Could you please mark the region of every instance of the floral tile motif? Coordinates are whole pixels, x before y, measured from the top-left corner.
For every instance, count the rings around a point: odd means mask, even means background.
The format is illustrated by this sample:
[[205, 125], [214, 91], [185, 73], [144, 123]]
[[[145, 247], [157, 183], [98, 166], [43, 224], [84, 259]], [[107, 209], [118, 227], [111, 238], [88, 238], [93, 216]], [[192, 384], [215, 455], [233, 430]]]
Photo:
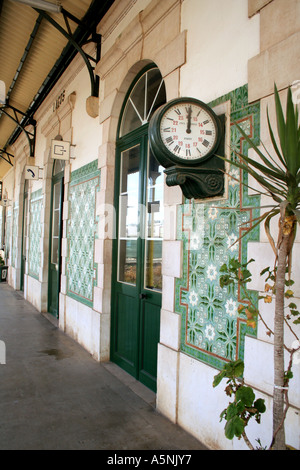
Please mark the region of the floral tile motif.
[[43, 205], [43, 200], [42, 191], [41, 189], [31, 194], [30, 203], [30, 217], [29, 240], [29, 248], [28, 271], [30, 276], [38, 279], [41, 260], [40, 242], [42, 230], [41, 221], [41, 212]]
[[10, 242], [11, 228], [11, 207], [7, 208], [6, 220], [5, 229], [5, 238], [4, 242], [5, 246], [5, 256], [8, 260], [10, 253], [10, 246], [11, 240]]
[[2, 217], [3, 212], [3, 208], [1, 206], [0, 211], [0, 246], [2, 249], [3, 241], [2, 239], [3, 235], [3, 228], [2, 230], [3, 222], [3, 215]]
[[12, 246], [11, 259], [11, 263], [13, 267], [16, 267], [17, 246], [18, 238], [18, 225], [19, 207], [17, 203], [14, 203], [13, 212], [13, 218], [12, 237]]
[[[240, 180], [247, 184], [247, 176], [233, 166], [229, 169], [229, 180], [228, 199], [197, 203], [193, 200], [188, 201], [179, 208], [177, 224], [177, 237], [183, 240], [183, 278], [176, 280], [175, 310], [182, 315], [181, 342], [181, 350], [186, 353], [218, 369], [222, 368], [225, 362], [243, 357], [245, 333], [255, 335], [256, 331], [246, 326], [246, 320], [238, 312], [238, 305], [242, 300], [238, 288], [234, 286], [221, 288], [219, 282], [221, 266], [233, 257], [247, 262], [247, 244], [249, 240], [259, 240], [259, 228], [255, 228], [248, 236], [240, 240], [244, 228], [250, 226], [258, 211], [259, 196], [248, 196], [247, 187], [240, 184]], [[252, 138], [259, 139], [260, 113], [259, 104], [248, 105], [247, 85], [209, 104], [213, 106], [231, 99], [231, 122], [237, 121]], [[232, 158], [236, 158], [235, 150], [247, 151], [247, 145], [237, 128], [232, 123], [231, 132]]]
[[96, 280], [96, 265], [94, 262], [94, 248], [97, 228], [96, 205], [96, 195], [100, 188], [100, 173], [97, 160], [75, 171], [71, 175], [71, 180], [69, 186], [69, 217], [67, 229], [68, 249], [68, 254], [66, 267], [67, 277], [67, 294], [71, 297], [89, 306], [93, 306], [93, 293]]

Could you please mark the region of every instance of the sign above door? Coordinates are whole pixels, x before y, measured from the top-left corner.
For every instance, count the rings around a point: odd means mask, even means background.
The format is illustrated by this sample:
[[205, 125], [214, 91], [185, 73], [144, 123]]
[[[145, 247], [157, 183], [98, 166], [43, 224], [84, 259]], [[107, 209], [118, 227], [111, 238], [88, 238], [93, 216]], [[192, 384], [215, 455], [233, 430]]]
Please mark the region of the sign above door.
[[70, 149], [71, 145], [70, 142], [59, 140], [52, 140], [51, 145], [50, 157], [54, 159], [67, 160], [71, 159], [70, 158]]

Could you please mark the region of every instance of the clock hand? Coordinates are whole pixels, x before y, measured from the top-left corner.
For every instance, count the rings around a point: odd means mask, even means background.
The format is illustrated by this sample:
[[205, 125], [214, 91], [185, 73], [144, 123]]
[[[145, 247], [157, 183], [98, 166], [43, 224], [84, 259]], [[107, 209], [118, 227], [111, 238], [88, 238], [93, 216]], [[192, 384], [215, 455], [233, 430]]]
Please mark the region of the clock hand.
[[191, 105], [188, 109], [187, 114], [188, 112], [187, 117], [188, 121], [187, 122], [187, 127], [186, 131], [189, 135], [191, 132], [191, 120], [192, 110]]

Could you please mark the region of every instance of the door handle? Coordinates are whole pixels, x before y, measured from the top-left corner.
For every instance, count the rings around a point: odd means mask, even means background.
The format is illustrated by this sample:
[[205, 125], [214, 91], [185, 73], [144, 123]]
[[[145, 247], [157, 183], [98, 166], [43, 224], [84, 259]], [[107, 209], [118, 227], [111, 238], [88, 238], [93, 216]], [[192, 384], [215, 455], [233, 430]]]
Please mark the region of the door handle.
[[142, 301], [143, 300], [147, 298], [147, 294], [141, 293], [140, 295], [139, 293], [139, 297]]

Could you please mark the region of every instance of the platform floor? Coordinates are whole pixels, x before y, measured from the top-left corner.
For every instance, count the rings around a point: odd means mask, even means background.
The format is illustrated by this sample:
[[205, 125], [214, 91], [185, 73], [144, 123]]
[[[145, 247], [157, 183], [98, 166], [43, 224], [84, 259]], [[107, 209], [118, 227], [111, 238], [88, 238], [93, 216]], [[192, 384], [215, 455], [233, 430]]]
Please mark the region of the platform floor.
[[4, 342], [6, 347], [5, 364], [0, 364], [0, 450], [196, 450], [207, 450], [200, 442], [156, 411], [155, 406], [155, 394], [112, 363], [100, 364], [92, 358], [90, 354], [76, 342], [61, 331], [24, 299], [22, 293], [14, 290], [5, 283], [0, 283], [0, 341]]

